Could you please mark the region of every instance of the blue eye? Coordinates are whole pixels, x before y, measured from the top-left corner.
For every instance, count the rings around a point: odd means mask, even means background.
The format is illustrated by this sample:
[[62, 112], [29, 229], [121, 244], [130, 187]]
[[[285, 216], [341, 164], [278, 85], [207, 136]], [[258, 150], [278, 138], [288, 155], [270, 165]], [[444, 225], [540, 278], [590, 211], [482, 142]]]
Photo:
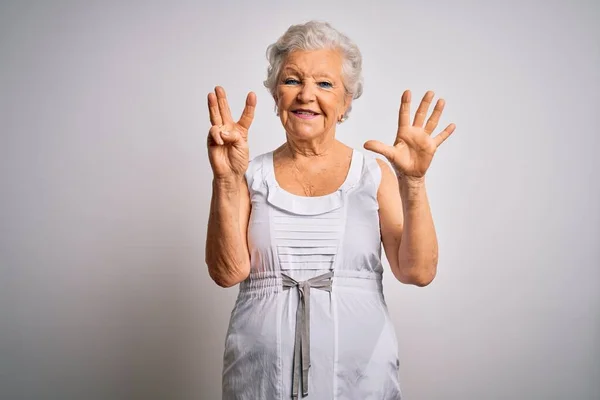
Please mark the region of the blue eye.
[[333, 86], [330, 82], [322, 81], [324, 82], [319, 82], [318, 85], [323, 88], [332, 88]]
[[297, 80], [292, 78], [289, 78], [284, 80], [284, 84], [289, 85], [290, 85], [301, 83]]

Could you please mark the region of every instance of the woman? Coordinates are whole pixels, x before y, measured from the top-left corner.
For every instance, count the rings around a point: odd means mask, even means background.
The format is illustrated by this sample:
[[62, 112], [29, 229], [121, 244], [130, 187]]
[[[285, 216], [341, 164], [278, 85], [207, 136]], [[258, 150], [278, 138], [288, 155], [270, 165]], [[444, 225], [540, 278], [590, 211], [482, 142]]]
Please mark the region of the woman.
[[350, 148], [335, 139], [336, 126], [349, 116], [352, 101], [362, 94], [361, 56], [357, 46], [327, 23], [312, 22], [293, 26], [267, 50], [270, 64], [265, 84], [275, 100], [276, 110], [286, 134], [286, 142], [276, 150], [249, 160], [247, 138], [256, 105], [256, 95], [249, 92], [241, 119], [234, 123], [223, 88], [218, 87], [208, 97], [211, 126], [208, 138], [209, 156], [214, 178], [205, 256], [211, 278], [220, 286], [227, 287], [240, 283], [240, 291], [232, 314], [225, 346], [223, 384], [223, 399], [283, 399], [303, 397], [311, 399], [399, 399], [397, 342], [382, 293], [381, 243], [395, 277], [402, 283], [425, 286], [436, 276], [437, 242], [423, 179], [437, 148], [456, 128], [453, 123], [436, 136], [432, 136], [445, 104], [440, 98], [426, 124], [425, 120], [435, 93], [427, 92], [410, 124], [410, 91], [403, 93], [396, 139], [393, 146], [368, 140], [363, 147], [387, 157], [397, 174], [383, 161]]

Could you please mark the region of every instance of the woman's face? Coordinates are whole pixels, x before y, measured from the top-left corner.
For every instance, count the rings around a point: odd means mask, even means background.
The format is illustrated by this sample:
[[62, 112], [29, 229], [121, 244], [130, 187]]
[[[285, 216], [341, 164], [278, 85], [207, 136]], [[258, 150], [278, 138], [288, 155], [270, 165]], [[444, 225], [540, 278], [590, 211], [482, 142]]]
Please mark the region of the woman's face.
[[280, 115], [281, 121], [288, 135], [301, 140], [308, 140], [324, 136], [329, 133], [334, 135], [336, 123], [345, 112], [350, 103], [352, 97], [345, 93], [342, 76], [342, 57], [339, 51], [325, 49], [313, 51], [295, 51], [289, 54], [282, 67], [277, 87], [276, 102]]

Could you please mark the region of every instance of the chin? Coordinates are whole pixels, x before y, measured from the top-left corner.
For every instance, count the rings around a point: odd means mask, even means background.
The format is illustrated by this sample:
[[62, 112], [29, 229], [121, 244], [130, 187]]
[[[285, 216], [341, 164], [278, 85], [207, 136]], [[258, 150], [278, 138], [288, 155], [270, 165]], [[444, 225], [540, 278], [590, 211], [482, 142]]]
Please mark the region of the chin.
[[325, 131], [321, 130], [290, 130], [289, 132], [288, 130], [288, 135], [301, 140], [309, 140], [319, 138], [323, 136], [324, 136]]
[[325, 129], [322, 127], [317, 128], [313, 127], [305, 126], [303, 127], [295, 127], [291, 129], [286, 129], [286, 132], [291, 136], [298, 139], [303, 140], [308, 140], [317, 138], [322, 137], [332, 129]]

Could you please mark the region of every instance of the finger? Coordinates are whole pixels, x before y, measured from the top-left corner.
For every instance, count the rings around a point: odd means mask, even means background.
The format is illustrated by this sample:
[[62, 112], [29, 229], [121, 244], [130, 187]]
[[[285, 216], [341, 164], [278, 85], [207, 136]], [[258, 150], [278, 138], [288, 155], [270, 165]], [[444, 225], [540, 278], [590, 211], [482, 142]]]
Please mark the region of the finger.
[[245, 106], [240, 119], [238, 123], [247, 130], [249, 129], [254, 117], [255, 108], [257, 103], [256, 93], [250, 92], [247, 96]]
[[422, 127], [428, 112], [429, 107], [433, 99], [434, 95], [434, 91], [427, 91], [422, 100], [419, 106], [415, 115], [415, 118], [413, 122], [413, 126]]
[[398, 126], [406, 126], [410, 125], [410, 108], [411, 94], [410, 90], [407, 90], [403, 93], [402, 97], [399, 115]]
[[219, 110], [217, 96], [212, 92], [208, 94], [208, 100], [209, 116], [211, 125], [222, 125], [222, 119]]
[[377, 153], [382, 155], [387, 158], [391, 162], [393, 162], [394, 156], [394, 148], [379, 141], [374, 140], [370, 140], [365, 142], [363, 146], [366, 149]]
[[227, 124], [233, 122], [230, 109], [228, 103], [225, 90], [222, 87], [218, 86], [215, 89], [216, 96], [217, 98], [219, 111], [222, 119], [222, 124]]
[[454, 124], [450, 124], [446, 129], [433, 138], [436, 145], [436, 147], [438, 147], [455, 131], [456, 125]]
[[217, 126], [212, 126], [209, 131], [209, 136], [208, 134], [209, 142], [209, 146], [212, 139], [212, 142], [218, 145], [223, 145], [224, 143], [223, 139], [221, 137], [221, 127]]
[[424, 129], [427, 134], [431, 134], [436, 128], [438, 124], [443, 110], [445, 105], [445, 99], [439, 99], [436, 104], [432, 113], [432, 114], [428, 120], [426, 125]]

